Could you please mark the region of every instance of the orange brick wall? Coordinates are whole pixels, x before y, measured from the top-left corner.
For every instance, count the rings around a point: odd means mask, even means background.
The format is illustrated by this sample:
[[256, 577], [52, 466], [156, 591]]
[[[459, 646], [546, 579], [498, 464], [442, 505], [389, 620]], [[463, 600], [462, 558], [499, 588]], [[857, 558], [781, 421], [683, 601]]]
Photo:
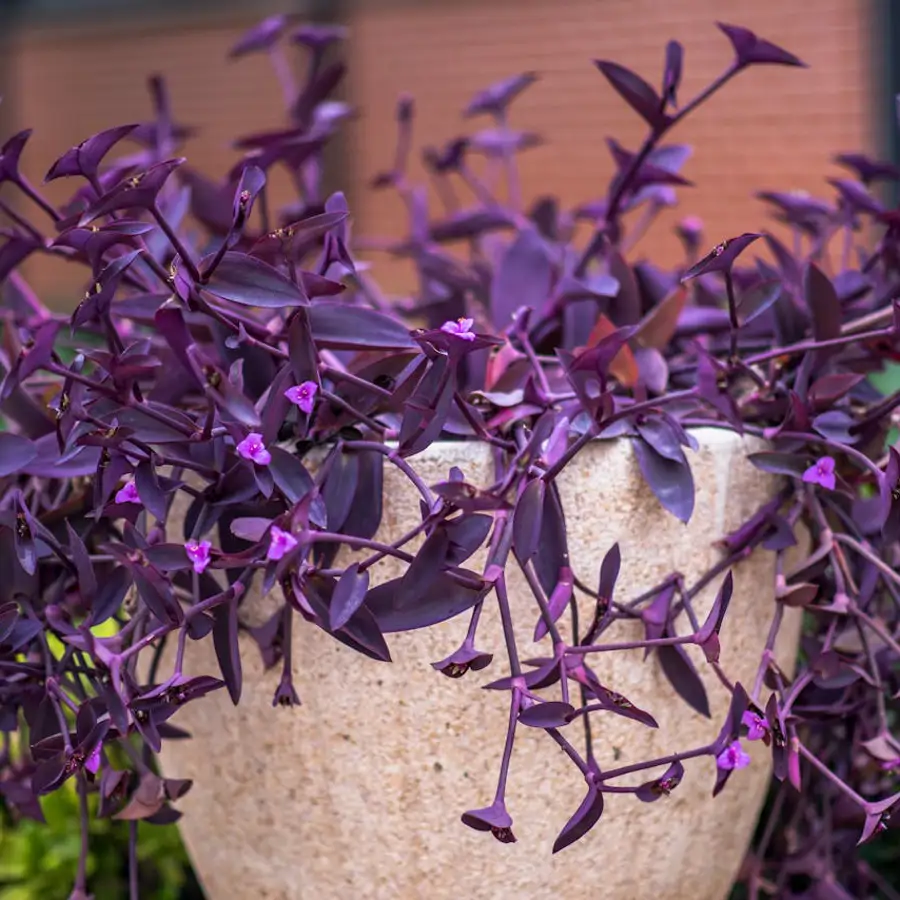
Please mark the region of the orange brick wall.
[[[619, 98], [590, 61], [609, 58], [636, 70], [652, 84], [659, 85], [665, 44], [672, 37], [685, 46], [685, 74], [680, 98], [690, 98], [729, 63], [732, 48], [713, 23], [717, 20], [749, 27], [800, 56], [811, 68], [760, 67], [744, 73], [670, 135], [670, 141], [695, 145], [695, 152], [683, 171], [698, 186], [679, 190], [682, 205], [667, 221], [692, 212], [706, 221], [710, 246], [724, 237], [761, 227], [766, 221], [763, 204], [751, 197], [759, 189], [826, 191], [823, 179], [839, 171], [828, 162], [832, 153], [854, 149], [875, 150], [871, 4], [865, 0], [558, 0], [458, 0], [454, 2], [399, 2], [378, 4], [361, 0], [352, 17], [350, 92], [366, 114], [353, 127], [349, 157], [355, 185], [389, 163], [393, 148], [392, 105], [399, 91], [412, 91], [417, 101], [417, 131], [420, 142], [437, 144], [467, 128], [488, 126], [488, 120], [462, 121], [460, 111], [475, 91], [499, 78], [534, 69], [541, 78], [514, 103], [513, 126], [543, 132], [551, 143], [526, 152], [521, 159], [525, 194], [556, 192], [567, 205], [602, 195], [613, 164], [603, 138], [609, 134], [633, 150], [643, 137], [643, 121]], [[367, 193], [356, 197], [357, 232], [403, 233], [402, 208], [393, 197]], [[679, 251], [667, 228], [657, 226], [637, 249], [665, 262]], [[390, 282], [398, 287], [410, 283], [392, 267]]]
[[[368, 191], [364, 182], [393, 158], [393, 102], [401, 90], [415, 93], [418, 143], [440, 143], [465, 129], [489, 124], [484, 119], [463, 122], [459, 112], [475, 90], [501, 77], [534, 68], [541, 79], [514, 104], [513, 125], [543, 132], [550, 142], [522, 156], [525, 196], [552, 191], [567, 204], [602, 196], [612, 164], [603, 137], [614, 134], [626, 147], [635, 147], [642, 135], [641, 123], [590, 63], [593, 58], [611, 58], [631, 67], [658, 85], [666, 40], [677, 37], [686, 47], [686, 72], [680, 96], [689, 97], [729, 62], [730, 46], [713, 24], [717, 20], [744, 24], [803, 57], [812, 69], [758, 68], [745, 73], [672, 135], [672, 140], [694, 144], [695, 152], [683, 171], [698, 187], [682, 189], [679, 215], [694, 213], [706, 220], [709, 242], [764, 225], [764, 206], [750, 196], [757, 188], [823, 190], [832, 152], [876, 148], [870, 0], [596, 0], [358, 0], [350, 6], [348, 98], [360, 109], [360, 118], [349, 126], [342, 153], [357, 235], [402, 235], [405, 226], [397, 199]], [[185, 152], [192, 163], [218, 176], [235, 159], [227, 141], [234, 133], [281, 125], [280, 94], [265, 58], [226, 61], [226, 48], [257, 16], [250, 12], [188, 23], [165, 23], [26, 33], [19, 39], [11, 60], [14, 123], [36, 129], [26, 156], [28, 173], [39, 180], [58, 153], [97, 130], [151, 114], [145, 76], [151, 71], [163, 71], [170, 86], [177, 120], [202, 128]], [[28, 270], [39, 289], [77, 300], [71, 268], [41, 260]], [[666, 227], [657, 227], [638, 249], [666, 262], [678, 251]], [[408, 272], [379, 260], [378, 272], [392, 290], [409, 286]], [[64, 196], [63, 185], [49, 185], [50, 196]], [[278, 189], [275, 202], [288, 196]]]

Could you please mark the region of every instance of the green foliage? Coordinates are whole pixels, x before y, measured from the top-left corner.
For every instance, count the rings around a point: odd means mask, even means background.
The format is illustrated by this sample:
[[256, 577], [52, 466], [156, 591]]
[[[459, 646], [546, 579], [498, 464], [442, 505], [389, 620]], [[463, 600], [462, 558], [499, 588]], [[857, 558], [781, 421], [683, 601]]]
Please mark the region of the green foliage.
[[[44, 798], [42, 804], [47, 823], [43, 824], [28, 820], [13, 822], [7, 809], [0, 804], [0, 900], [67, 900], [77, 869], [81, 837], [77, 796], [71, 782], [65, 788]], [[154, 826], [141, 822], [139, 826], [138, 853], [142, 895], [157, 900], [186, 900], [202, 896], [197, 888], [176, 826]], [[94, 818], [95, 798], [91, 797], [92, 812], [90, 826], [90, 854], [88, 862], [88, 888], [98, 900], [116, 900], [128, 897], [128, 823]]]

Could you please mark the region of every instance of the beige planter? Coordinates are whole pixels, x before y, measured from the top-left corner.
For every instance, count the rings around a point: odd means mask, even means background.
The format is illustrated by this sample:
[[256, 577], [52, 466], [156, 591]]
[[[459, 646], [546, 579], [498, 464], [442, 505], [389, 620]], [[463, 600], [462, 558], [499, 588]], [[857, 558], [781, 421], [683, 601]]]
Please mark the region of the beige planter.
[[[293, 639], [296, 684], [304, 705], [298, 709], [271, 708], [280, 671], [263, 672], [258, 649], [243, 636], [244, 696], [236, 709], [223, 690], [187, 706], [172, 722], [192, 731], [193, 740], [167, 743], [161, 758], [166, 775], [196, 779], [193, 789], [181, 802], [183, 835], [210, 900], [452, 900], [541, 900], [559, 895], [622, 900], [721, 900], [726, 897], [753, 830], [770, 774], [766, 747], [752, 744], [753, 766], [735, 773], [721, 796], [710, 798], [716, 767], [710, 758], [688, 761], [684, 782], [671, 796], [647, 805], [628, 795], [608, 795], [604, 817], [587, 838], [552, 857], [553, 839], [584, 797], [584, 781], [548, 735], [522, 726], [515, 744], [507, 798], [519, 843], [504, 845], [459, 823], [462, 810], [488, 805], [493, 797], [508, 715], [508, 694], [482, 691], [480, 685], [507, 674], [497, 607], [487, 604], [477, 645], [496, 654], [493, 666], [455, 681], [444, 677], [428, 665], [456, 649], [468, 625], [468, 614], [423, 632], [389, 636], [392, 665], [363, 658], [298, 618]], [[691, 458], [697, 493], [695, 512], [687, 527], [665, 512], [645, 487], [628, 441], [598, 442], [581, 453], [560, 478], [574, 571], [594, 584], [604, 553], [617, 540], [622, 550], [621, 599], [651, 586], [676, 569], [692, 582], [720, 557], [713, 542], [745, 520], [775, 490], [779, 481], [752, 468], [743, 455], [760, 447], [723, 430], [696, 431], [701, 447]], [[594, 717], [598, 761], [606, 768], [687, 749], [713, 739], [724, 720], [729, 698], [700, 653], [690, 648], [711, 700], [712, 721], [693, 712], [669, 688], [655, 660], [644, 663], [640, 651], [594, 657], [592, 664], [602, 681], [657, 717], [658, 731], [609, 713]], [[773, 613], [773, 553], [759, 552], [735, 570], [735, 593], [722, 635], [722, 664], [729, 674], [751, 685]], [[442, 442], [412, 460], [427, 484], [445, 480], [451, 465], [460, 466], [471, 483], [486, 484], [493, 480], [485, 446]], [[382, 540], [392, 540], [417, 524], [418, 504], [405, 478], [387, 465]], [[536, 608], [514, 563], [509, 584], [522, 656], [548, 655], [547, 646], [529, 647]], [[791, 670], [799, 633], [799, 617], [789, 611], [776, 652], [781, 665]], [[189, 645], [188, 672], [216, 673], [217, 667], [211, 640]], [[275, 610], [277, 598], [253, 595], [246, 606], [247, 620], [256, 625]], [[613, 632], [614, 639], [639, 640], [640, 629], [630, 624]], [[705, 616], [719, 581], [697, 601], [697, 613]], [[397, 577], [397, 566], [385, 564], [378, 577]], [[580, 724], [567, 731], [580, 748]]]

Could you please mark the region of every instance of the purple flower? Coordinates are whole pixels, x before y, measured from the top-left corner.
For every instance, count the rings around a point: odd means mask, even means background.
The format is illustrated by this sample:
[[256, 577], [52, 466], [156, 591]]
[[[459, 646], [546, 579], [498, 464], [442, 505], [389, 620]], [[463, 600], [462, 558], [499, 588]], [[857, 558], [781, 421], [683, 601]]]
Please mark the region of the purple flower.
[[517, 842], [512, 830], [513, 822], [502, 799], [497, 799], [490, 807], [466, 811], [461, 818], [462, 822], [469, 827], [479, 831], [490, 831], [497, 840], [502, 843], [512, 843]]
[[238, 453], [244, 458], [253, 462], [261, 466], [267, 466], [271, 461], [271, 455], [265, 446], [262, 435], [256, 432], [250, 432], [236, 447]]
[[767, 740], [769, 733], [769, 726], [767, 720], [762, 716], [750, 710], [743, 712], [742, 720], [742, 724], [746, 726], [748, 730], [747, 735], [747, 740]]
[[272, 526], [270, 534], [270, 541], [266, 556], [267, 560], [280, 560], [289, 552], [297, 546], [297, 539], [289, 532], [283, 530], [277, 526]]
[[829, 456], [824, 456], [818, 460], [803, 473], [802, 480], [807, 483], [816, 484], [829, 490], [834, 490], [836, 485], [836, 480], [834, 472], [835, 468], [835, 459]]
[[431, 664], [435, 670], [451, 678], [460, 678], [470, 670], [477, 671], [489, 666], [492, 661], [493, 655], [476, 649], [469, 641], [464, 641], [461, 647], [449, 656], [440, 661]]
[[716, 759], [718, 768], [728, 771], [747, 767], [751, 763], [751, 758], [743, 749], [739, 740], [735, 740], [730, 744], [720, 753]]
[[114, 499], [117, 504], [133, 503], [138, 504], [142, 502], [138, 493], [136, 485], [134, 481], [129, 481], [117, 492]]
[[314, 405], [314, 401], [318, 388], [317, 384], [312, 381], [306, 381], [301, 384], [292, 386], [284, 392], [284, 396], [294, 404], [299, 407], [302, 412], [307, 415], [311, 415]]
[[474, 322], [473, 318], [460, 318], [455, 321], [447, 321], [441, 327], [441, 331], [454, 335], [462, 340], [473, 341], [477, 338], [472, 330]]
[[195, 572], [201, 573], [206, 569], [210, 562], [210, 555], [211, 543], [206, 540], [199, 541], [193, 540], [189, 540], [184, 544], [185, 553], [191, 561]]

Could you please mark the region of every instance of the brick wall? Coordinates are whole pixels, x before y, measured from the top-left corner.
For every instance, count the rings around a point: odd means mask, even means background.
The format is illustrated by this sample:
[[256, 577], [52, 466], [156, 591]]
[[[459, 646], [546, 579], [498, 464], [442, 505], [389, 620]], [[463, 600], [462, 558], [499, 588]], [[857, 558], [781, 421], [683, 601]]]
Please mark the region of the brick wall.
[[[744, 73], [673, 133], [670, 140], [692, 144], [696, 150], [683, 171], [697, 186], [680, 190], [681, 208], [667, 217], [669, 222], [690, 212], [707, 222], [709, 243], [764, 225], [764, 205], [751, 197], [756, 189], [823, 191], [825, 176], [837, 174], [828, 157], [845, 149], [875, 149], [875, 112], [870, 3], [860, 0], [757, 0], [752, 4], [735, 0], [461, 0], [454, 2], [396, 2], [388, 3], [359, 2], [352, 19], [350, 93], [366, 113], [353, 127], [349, 156], [355, 185], [390, 162], [393, 147], [392, 106], [398, 91], [412, 91], [417, 99], [417, 135], [424, 143], [439, 143], [466, 128], [486, 126], [488, 120], [462, 121], [459, 112], [474, 92], [494, 80], [533, 68], [542, 76], [513, 106], [513, 126], [544, 132], [550, 144], [526, 152], [521, 158], [525, 195], [553, 191], [567, 204], [601, 196], [613, 166], [603, 138], [610, 134], [634, 150], [643, 136], [643, 123], [615, 93], [592, 64], [594, 57], [619, 61], [658, 86], [666, 41], [674, 37], [685, 46], [685, 75], [680, 97], [689, 98], [724, 68], [731, 58], [730, 45], [713, 22], [742, 24], [802, 57], [812, 68], [761, 67]], [[366, 193], [356, 197], [357, 232], [403, 233], [402, 209], [395, 199]], [[656, 227], [637, 249], [666, 261], [679, 251], [665, 227]], [[410, 281], [392, 267], [390, 285], [403, 287]]]
[[[392, 196], [365, 190], [365, 180], [392, 160], [394, 101], [399, 91], [413, 91], [418, 105], [417, 139], [436, 144], [482, 122], [463, 123], [458, 112], [476, 90], [497, 78], [535, 68], [541, 79], [515, 103], [513, 125], [543, 132], [550, 142], [521, 157], [525, 195], [553, 191], [567, 204], [601, 196], [612, 165], [603, 138], [611, 134], [633, 149], [641, 138], [641, 123], [591, 64], [592, 58], [611, 58], [635, 69], [656, 85], [666, 40], [677, 37], [686, 47], [686, 71], [681, 96], [689, 97], [727, 64], [731, 48], [713, 24], [715, 20], [744, 24], [801, 56], [812, 69], [758, 68], [744, 74], [672, 135], [672, 140], [694, 144], [695, 152], [683, 171], [698, 187], [681, 191], [680, 215], [693, 212], [707, 221], [709, 242], [764, 224], [764, 207], [750, 195], [759, 188], [822, 191], [832, 152], [875, 148], [874, 64], [869, 39], [874, 28], [868, 0], [815, 0], [815, 13], [807, 0], [569, 0], [360, 0], [350, 7], [349, 96], [362, 114], [348, 129], [342, 155], [358, 235], [402, 235], [404, 226], [400, 205]], [[25, 167], [39, 181], [56, 155], [96, 130], [151, 114], [145, 78], [151, 70], [166, 74], [177, 120], [202, 128], [186, 153], [194, 164], [217, 175], [235, 158], [226, 143], [233, 133], [280, 125], [280, 98], [265, 58], [228, 62], [224, 54], [236, 35], [256, 17], [248, 13], [180, 23], [165, 22], [28, 32], [19, 39], [7, 66], [13, 77], [12, 126], [35, 128]], [[76, 300], [71, 268], [42, 259], [28, 270], [39, 289]], [[665, 226], [656, 228], [638, 249], [665, 261], [678, 251]], [[391, 289], [410, 285], [407, 271], [379, 262], [379, 273]], [[65, 187], [50, 185], [47, 192], [58, 198]]]

